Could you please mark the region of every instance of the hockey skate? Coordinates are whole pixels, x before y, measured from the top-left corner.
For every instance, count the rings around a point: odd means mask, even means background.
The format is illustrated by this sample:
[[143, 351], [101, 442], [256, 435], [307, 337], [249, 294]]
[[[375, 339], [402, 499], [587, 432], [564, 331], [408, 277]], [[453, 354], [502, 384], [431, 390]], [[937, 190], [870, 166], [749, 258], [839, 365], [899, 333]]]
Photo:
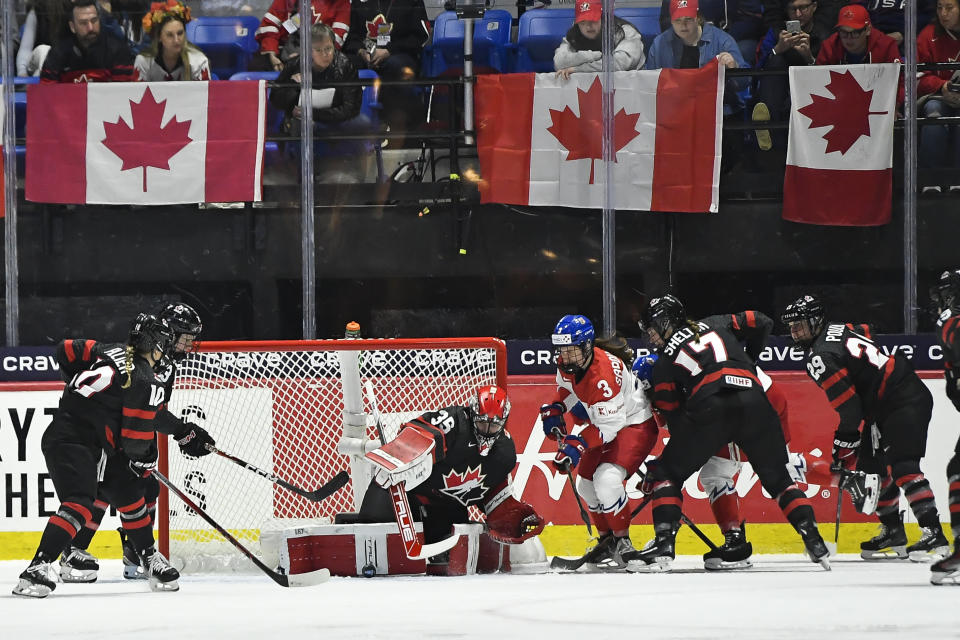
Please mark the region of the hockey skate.
[[178, 581], [180, 574], [159, 551], [156, 551], [154, 547], [150, 547], [141, 554], [143, 561], [143, 566], [148, 576], [150, 587], [153, 591], [179, 591], [179, 586]]
[[43, 598], [47, 596], [56, 588], [57, 572], [46, 558], [40, 556], [33, 559], [28, 567], [20, 574], [18, 582], [12, 591], [13, 595], [37, 598]]
[[725, 532], [725, 542], [718, 549], [709, 551], [703, 555], [705, 570], [732, 570], [751, 568], [753, 563], [749, 559], [752, 554], [752, 544], [745, 539], [745, 523], [741, 523], [740, 528], [735, 528]]
[[123, 555], [122, 559], [123, 565], [123, 575], [125, 579], [131, 579], [144, 580], [148, 579], [147, 571], [144, 568], [138, 553], [126, 536], [125, 532], [121, 527], [116, 530], [120, 536]]
[[672, 568], [672, 564], [675, 558], [675, 537], [680, 525], [676, 523], [660, 523], [655, 526], [655, 538], [648, 542], [642, 550], [624, 554], [622, 559], [626, 561], [626, 571], [631, 572], [669, 572]]
[[906, 545], [907, 538], [903, 525], [903, 513], [899, 512], [897, 524], [889, 526], [881, 521], [879, 533], [875, 537], [861, 543], [861, 557], [866, 560], [907, 559]]
[[91, 583], [97, 581], [99, 566], [97, 559], [85, 550], [75, 547], [68, 547], [60, 557], [59, 566], [60, 579], [65, 583]]
[[827, 571], [831, 570], [829, 559], [829, 551], [813, 520], [804, 520], [797, 525], [797, 530], [801, 537], [804, 543], [808, 557], [814, 562], [819, 564]]
[[931, 583], [937, 585], [960, 585], [960, 537], [954, 539], [954, 550], [951, 555], [933, 564], [931, 568]]
[[934, 526], [921, 528], [922, 533], [920, 539], [912, 545], [906, 547], [906, 552], [910, 560], [914, 562], [936, 562], [946, 557], [950, 553], [949, 543], [946, 538], [939, 523]]
[[[626, 563], [622, 561], [621, 555], [621, 551], [626, 552], [633, 548], [628, 538], [621, 539], [608, 532], [599, 538], [596, 546], [588, 551], [589, 558], [585, 564], [588, 571], [608, 571], [622, 569]], [[620, 540], [625, 540], [630, 549], [620, 549]]]

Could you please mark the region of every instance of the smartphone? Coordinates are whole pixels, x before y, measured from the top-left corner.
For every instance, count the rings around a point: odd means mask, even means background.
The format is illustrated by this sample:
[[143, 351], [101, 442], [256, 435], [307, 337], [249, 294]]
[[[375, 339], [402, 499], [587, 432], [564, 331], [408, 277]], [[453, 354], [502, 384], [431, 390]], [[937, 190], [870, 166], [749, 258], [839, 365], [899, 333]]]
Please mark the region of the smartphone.
[[785, 22], [787, 32], [792, 34], [796, 34], [800, 32], [800, 22], [797, 20], [789, 20]]

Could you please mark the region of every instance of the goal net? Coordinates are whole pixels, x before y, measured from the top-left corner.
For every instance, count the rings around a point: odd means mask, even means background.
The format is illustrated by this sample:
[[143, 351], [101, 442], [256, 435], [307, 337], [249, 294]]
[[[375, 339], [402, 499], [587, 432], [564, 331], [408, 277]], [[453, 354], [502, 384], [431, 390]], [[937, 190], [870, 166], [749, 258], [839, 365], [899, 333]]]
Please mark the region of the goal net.
[[[502, 341], [491, 338], [293, 341], [287, 342], [205, 342], [179, 364], [169, 409], [205, 427], [215, 439], [218, 448], [302, 489], [311, 492], [345, 469], [352, 477], [347, 486], [322, 502], [312, 502], [222, 457], [211, 454], [195, 460], [184, 457], [173, 441], [161, 453], [161, 470], [217, 522], [254, 553], [262, 554], [260, 539], [287, 527], [333, 521], [335, 514], [356, 511], [370, 476], [364, 461], [338, 452], [337, 445], [346, 428], [375, 440], [376, 436], [365, 388], [372, 387], [387, 439], [392, 439], [403, 422], [427, 410], [468, 403], [479, 385], [506, 383], [506, 350]], [[186, 571], [245, 570], [252, 565], [233, 546], [176, 497], [162, 493], [158, 511], [159, 544], [175, 564]]]

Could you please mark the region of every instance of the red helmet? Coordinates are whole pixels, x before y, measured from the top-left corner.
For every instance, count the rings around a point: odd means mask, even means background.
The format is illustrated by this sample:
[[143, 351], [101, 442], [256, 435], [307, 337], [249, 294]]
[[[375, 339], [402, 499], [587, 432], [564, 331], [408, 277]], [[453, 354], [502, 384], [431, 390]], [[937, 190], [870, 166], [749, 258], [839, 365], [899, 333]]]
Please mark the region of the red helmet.
[[471, 403], [471, 408], [473, 415], [474, 432], [479, 446], [481, 455], [485, 455], [493, 445], [497, 438], [502, 434], [509, 415], [511, 405], [505, 390], [501, 387], [493, 385], [480, 387], [477, 392], [477, 396]]

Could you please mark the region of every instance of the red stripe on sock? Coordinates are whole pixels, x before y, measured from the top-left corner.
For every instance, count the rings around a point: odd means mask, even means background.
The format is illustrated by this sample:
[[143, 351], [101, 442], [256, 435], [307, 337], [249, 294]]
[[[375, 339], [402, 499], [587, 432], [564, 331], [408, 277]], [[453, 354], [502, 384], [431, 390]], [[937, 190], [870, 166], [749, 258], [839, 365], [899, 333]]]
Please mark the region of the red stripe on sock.
[[90, 511], [85, 507], [77, 503], [69, 502], [65, 502], [60, 506], [67, 507], [75, 511], [79, 514], [84, 518], [85, 522], [92, 520], [92, 515]]
[[126, 530], [138, 529], [146, 527], [152, 524], [151, 520], [149, 516], [147, 516], [135, 521], [122, 521], [122, 527]]
[[71, 540], [77, 533], [77, 531], [69, 522], [58, 516], [55, 515], [50, 517], [49, 524], [57, 526], [61, 528], [71, 535]]

